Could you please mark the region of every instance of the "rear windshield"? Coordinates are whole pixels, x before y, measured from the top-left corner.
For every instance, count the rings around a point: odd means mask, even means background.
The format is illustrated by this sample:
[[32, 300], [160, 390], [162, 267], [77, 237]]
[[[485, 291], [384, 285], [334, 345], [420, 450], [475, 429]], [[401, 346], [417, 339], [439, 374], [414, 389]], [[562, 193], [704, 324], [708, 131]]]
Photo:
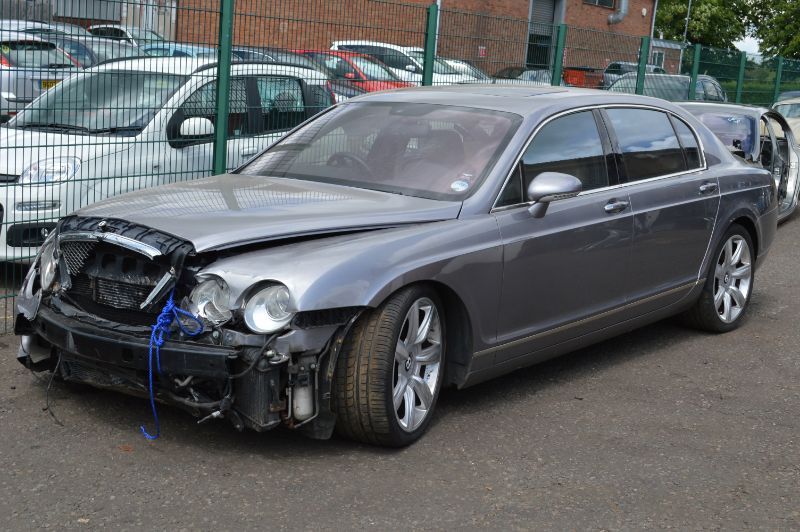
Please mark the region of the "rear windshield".
[[322, 115], [286, 137], [241, 170], [242, 174], [291, 178], [339, 184], [433, 199], [462, 200], [477, 189], [520, 124], [521, 117], [514, 114], [473, 108], [413, 103], [379, 103], [355, 102], [342, 105]]
[[74, 65], [67, 55], [56, 47], [54, 43], [35, 41], [8, 41], [0, 43], [0, 54], [12, 67], [25, 68], [72, 68]]
[[[459, 72], [453, 68], [440, 58], [435, 58], [434, 61], [433, 72], [437, 74], [448, 75], [455, 75]], [[421, 51], [408, 51], [407, 55], [418, 61], [421, 66], [424, 65], [424, 53]]]
[[757, 137], [757, 124], [754, 118], [744, 115], [733, 113], [709, 112], [696, 113], [697, 118], [707, 126], [723, 143], [731, 151], [742, 151], [749, 154], [752, 150]]

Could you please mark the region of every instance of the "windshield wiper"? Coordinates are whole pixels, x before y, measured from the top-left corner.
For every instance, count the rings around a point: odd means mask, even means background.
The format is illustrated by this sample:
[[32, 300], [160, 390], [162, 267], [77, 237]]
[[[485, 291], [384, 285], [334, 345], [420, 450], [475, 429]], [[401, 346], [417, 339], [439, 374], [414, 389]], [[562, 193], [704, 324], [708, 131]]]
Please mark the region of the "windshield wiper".
[[52, 69], [67, 68], [71, 68], [75, 66], [76, 65], [65, 63], [51, 63], [46, 65], [46, 67]]
[[131, 126], [116, 126], [112, 127], [87, 130], [88, 133], [93, 134], [111, 133], [128, 132], [137, 132], [142, 130], [142, 127], [130, 125]]
[[91, 132], [87, 127], [67, 124], [53, 123], [40, 123], [34, 122], [32, 123], [26, 123], [14, 126], [17, 128], [23, 129], [30, 128], [53, 129], [57, 130], [72, 131]]

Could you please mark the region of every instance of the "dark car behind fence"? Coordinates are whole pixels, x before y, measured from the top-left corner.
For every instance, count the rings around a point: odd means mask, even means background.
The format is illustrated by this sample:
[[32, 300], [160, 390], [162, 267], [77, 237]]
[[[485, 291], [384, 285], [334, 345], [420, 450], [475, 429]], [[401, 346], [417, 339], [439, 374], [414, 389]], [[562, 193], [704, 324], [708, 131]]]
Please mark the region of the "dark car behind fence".
[[[12, 328], [14, 295], [36, 250], [60, 217], [77, 208], [126, 191], [221, 173], [242, 164], [299, 122], [334, 103], [364, 92], [351, 79], [319, 63], [310, 71], [308, 56], [292, 55], [292, 50], [328, 50], [334, 41], [367, 41], [366, 45], [394, 45], [418, 49], [392, 52], [380, 56], [398, 79], [423, 84], [478, 82], [456, 66], [478, 67], [497, 83], [570, 85], [605, 89], [609, 65], [633, 65], [624, 90], [646, 95], [661, 78], [648, 79], [655, 71], [686, 90], [652, 91], [679, 99], [705, 99], [703, 79], [714, 78], [730, 101], [769, 105], [783, 92], [800, 89], [800, 61], [751, 54], [569, 26], [533, 23], [525, 19], [437, 7], [429, 1], [359, 0], [324, 1], [320, 0], [187, 0], [179, 3], [69, 2], [54, 3], [2, 0], [0, 6], [2, 28], [13, 26], [14, 33], [1, 33], [0, 58], [0, 126], [0, 260], [3, 264], [3, 330]], [[173, 60], [120, 58], [90, 70], [45, 61], [45, 48], [58, 45], [53, 33], [65, 33], [91, 47], [92, 43], [80, 29], [98, 26], [154, 30], [143, 44], [164, 38]], [[8, 78], [25, 70], [45, 94], [23, 111]], [[283, 71], [253, 63], [247, 68], [231, 59], [234, 47], [283, 63]], [[188, 186], [181, 201], [206, 210], [209, 199]], [[518, 78], [492, 78], [497, 72], [520, 70]], [[56, 74], [67, 68], [76, 72], [65, 82]], [[106, 28], [103, 38], [115, 38]]]

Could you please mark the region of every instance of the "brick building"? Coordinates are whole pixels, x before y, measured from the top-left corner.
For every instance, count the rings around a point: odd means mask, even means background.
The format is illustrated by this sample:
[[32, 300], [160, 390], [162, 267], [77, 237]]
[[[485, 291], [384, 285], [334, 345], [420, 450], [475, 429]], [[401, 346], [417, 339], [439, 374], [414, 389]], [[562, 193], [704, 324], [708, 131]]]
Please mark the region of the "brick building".
[[[654, 0], [440, 0], [438, 54], [444, 56], [470, 60], [492, 72], [504, 65], [552, 66], [556, 25], [569, 25], [564, 65], [603, 68], [612, 61], [637, 61], [640, 38], [651, 33]], [[233, 40], [235, 45], [266, 46], [285, 48], [328, 48], [332, 41], [344, 39], [367, 39], [412, 46], [423, 46], [426, 23], [426, 8], [432, 0], [236, 0]], [[218, 0], [178, 0], [175, 33], [177, 41], [216, 45], [218, 21]]]

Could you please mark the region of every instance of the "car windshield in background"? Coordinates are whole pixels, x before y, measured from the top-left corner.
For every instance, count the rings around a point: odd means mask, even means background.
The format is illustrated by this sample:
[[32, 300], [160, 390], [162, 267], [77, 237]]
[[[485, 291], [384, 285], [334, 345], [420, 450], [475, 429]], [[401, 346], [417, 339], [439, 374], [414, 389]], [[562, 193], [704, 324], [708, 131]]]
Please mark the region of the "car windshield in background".
[[[443, 60], [435, 57], [434, 62], [433, 72], [437, 74], [450, 75], [456, 75], [460, 73]], [[422, 66], [424, 66], [424, 52], [420, 51], [410, 51], [406, 53], [418, 62]]]
[[703, 112], [695, 115], [695, 116], [718, 137], [729, 150], [737, 152], [742, 151], [745, 153], [750, 153], [754, 145], [757, 133], [757, 123], [752, 117], [739, 114], [716, 112]]
[[350, 58], [351, 62], [365, 75], [368, 80], [375, 81], [396, 81], [400, 80], [385, 67], [379, 63], [366, 57], [355, 56]]
[[427, 104], [358, 102], [341, 105], [286, 137], [243, 169], [242, 174], [291, 178], [332, 183], [434, 199], [461, 200], [478, 188], [522, 120], [518, 115], [488, 110]]
[[789, 104], [781, 104], [775, 105], [775, 110], [786, 118], [800, 118], [800, 103], [791, 103]]
[[552, 79], [551, 73], [546, 70], [527, 70], [519, 75], [518, 78], [525, 81], [542, 83], [549, 84], [551, 83]]
[[135, 135], [145, 127], [166, 101], [188, 78], [184, 76], [145, 72], [121, 71], [104, 71], [80, 75], [61, 83], [38, 99], [8, 123], [9, 127], [64, 131], [88, 134], [104, 133], [125, 136]]
[[135, 47], [120, 43], [114, 42], [109, 42], [100, 44], [92, 43], [92, 48], [97, 57], [98, 62], [106, 61], [106, 60], [129, 57], [136, 57], [140, 55], [139, 49]]
[[133, 38], [137, 40], [152, 41], [164, 41], [164, 38], [158, 34], [154, 32], [149, 30], [145, 30], [138, 28], [129, 28], [128, 31]]
[[11, 66], [21, 68], [71, 68], [75, 66], [68, 56], [62, 51], [57, 48], [55, 44], [47, 42], [37, 41], [12, 41], [0, 43], [0, 54]]

